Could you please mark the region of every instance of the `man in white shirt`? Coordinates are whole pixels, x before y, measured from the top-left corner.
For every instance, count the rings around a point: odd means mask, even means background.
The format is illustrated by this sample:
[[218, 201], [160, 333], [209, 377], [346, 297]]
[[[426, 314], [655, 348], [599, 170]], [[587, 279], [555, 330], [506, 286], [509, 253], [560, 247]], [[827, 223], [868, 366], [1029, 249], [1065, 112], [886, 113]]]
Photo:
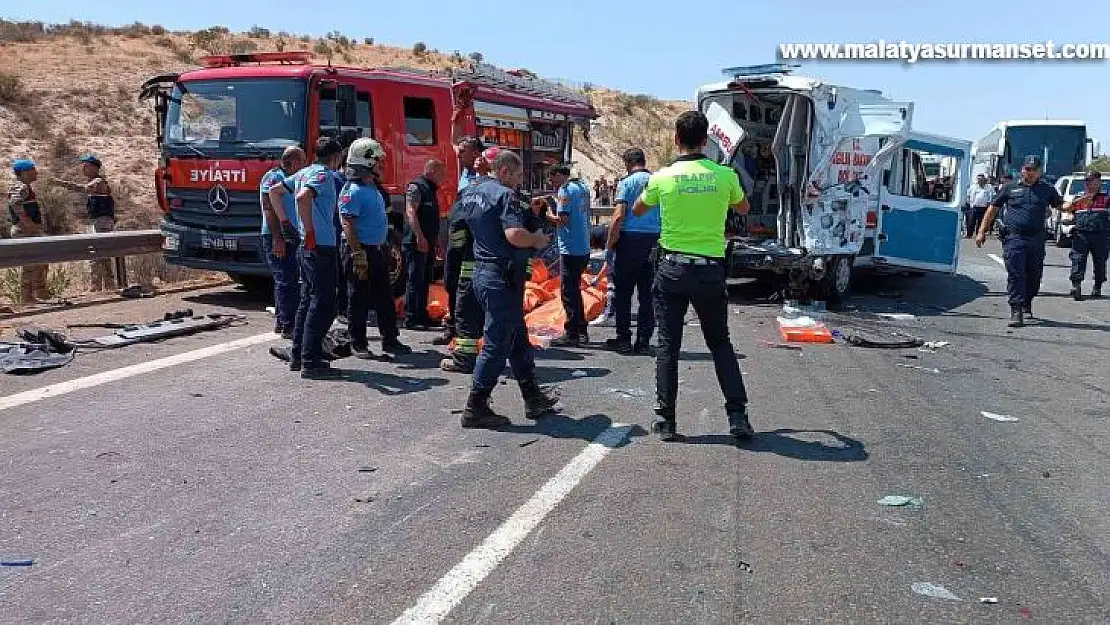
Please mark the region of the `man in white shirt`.
[[977, 231], [995, 194], [994, 189], [988, 184], [984, 174], [978, 174], [976, 184], [969, 189], [968, 202], [970, 209], [967, 221], [967, 229], [966, 238], [972, 238]]

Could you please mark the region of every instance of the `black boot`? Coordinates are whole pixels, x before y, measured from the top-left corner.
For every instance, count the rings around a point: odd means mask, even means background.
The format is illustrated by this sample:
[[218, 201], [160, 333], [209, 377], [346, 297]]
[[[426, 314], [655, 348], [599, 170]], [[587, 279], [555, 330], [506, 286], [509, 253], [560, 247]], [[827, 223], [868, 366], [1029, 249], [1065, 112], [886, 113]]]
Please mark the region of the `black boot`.
[[750, 424], [746, 407], [738, 410], [729, 410], [728, 417], [731, 435], [736, 438], [736, 442], [740, 442], [752, 438], [755, 434], [754, 430]]
[[473, 373], [474, 365], [473, 361], [468, 361], [453, 355], [440, 361], [440, 369], [445, 372], [456, 373], [469, 374]]
[[1083, 301], [1084, 298], [1082, 292], [1081, 287], [1081, 283], [1077, 282], [1073, 282], [1072, 285], [1071, 294], [1075, 301]]
[[1024, 321], [1022, 308], [1014, 305], [1011, 309], [1011, 317], [1008, 326], [1012, 328], [1024, 327]]
[[655, 412], [658, 418], [651, 426], [654, 433], [658, 434], [661, 441], [667, 442], [671, 442], [679, 440], [679, 436], [677, 432], [675, 415], [673, 410], [669, 410], [657, 405]]
[[461, 419], [461, 427], [466, 428], [473, 428], [494, 429], [511, 425], [511, 420], [501, 415], [496, 414], [489, 406], [490, 391], [476, 391], [472, 390], [469, 395]]
[[525, 417], [534, 420], [553, 414], [555, 406], [558, 404], [558, 398], [545, 392], [539, 385], [535, 378], [520, 382], [521, 393], [525, 403], [526, 410]]
[[453, 340], [455, 339], [456, 335], [453, 327], [447, 325], [442, 335], [432, 340], [432, 344], [436, 346], [443, 346], [450, 345]]
[[1093, 299], [1098, 299], [1102, 297], [1102, 283], [1096, 283], [1092, 289], [1090, 296]]

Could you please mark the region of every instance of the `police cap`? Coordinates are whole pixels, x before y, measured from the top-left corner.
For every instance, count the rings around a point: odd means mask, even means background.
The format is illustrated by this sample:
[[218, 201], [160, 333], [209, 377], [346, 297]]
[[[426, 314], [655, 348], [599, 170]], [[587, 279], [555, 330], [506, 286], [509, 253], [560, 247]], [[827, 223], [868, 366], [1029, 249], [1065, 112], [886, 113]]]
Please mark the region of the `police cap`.
[[1023, 163], [1023, 168], [1041, 169], [1043, 162], [1041, 157], [1033, 154], [1025, 156]]
[[85, 154], [79, 158], [81, 163], [91, 164], [97, 167], [101, 167], [102, 163], [95, 155], [91, 154]]
[[18, 159], [12, 162], [12, 171], [17, 174], [26, 172], [35, 169], [35, 163], [30, 159]]

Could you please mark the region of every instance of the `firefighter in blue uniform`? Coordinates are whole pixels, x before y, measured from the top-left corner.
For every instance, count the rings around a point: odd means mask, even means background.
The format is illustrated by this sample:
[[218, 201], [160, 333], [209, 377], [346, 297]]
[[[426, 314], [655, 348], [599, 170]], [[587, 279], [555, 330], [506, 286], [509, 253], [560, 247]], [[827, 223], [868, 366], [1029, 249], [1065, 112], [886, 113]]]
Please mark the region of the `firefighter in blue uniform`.
[[1093, 256], [1093, 270], [1094, 285], [1091, 293], [1092, 298], [1102, 298], [1102, 286], [1107, 277], [1107, 261], [1110, 250], [1110, 196], [1102, 191], [1102, 174], [1097, 171], [1089, 171], [1085, 177], [1085, 193], [1064, 207], [1064, 211], [1075, 213], [1075, 227], [1070, 255], [1071, 271], [1072, 295], [1076, 301], [1083, 301], [1082, 284], [1085, 276], [1088, 256]]
[[1054, 187], [1041, 179], [1043, 163], [1039, 156], [1029, 154], [1023, 161], [1020, 181], [1005, 185], [991, 204], [977, 234], [976, 242], [981, 248], [999, 210], [1005, 210], [1002, 225], [1004, 233], [1003, 245], [1011, 316], [1009, 327], [1022, 327], [1026, 317], [1033, 318], [1032, 302], [1039, 293], [1043, 271], [1047, 230], [1045, 225], [1049, 207], [1058, 208], [1063, 207], [1063, 200]]
[[515, 192], [523, 183], [524, 169], [520, 156], [503, 149], [493, 162], [492, 177], [479, 182], [465, 192], [460, 204], [473, 239], [475, 264], [472, 288], [485, 314], [483, 347], [477, 359], [470, 391], [461, 421], [463, 428], [495, 428], [512, 424], [509, 419], [493, 412], [489, 405], [490, 396], [508, 359], [525, 401], [527, 418], [536, 419], [550, 413], [558, 401], [542, 390], [536, 379], [533, 353], [524, 320], [523, 295], [528, 263], [536, 250], [544, 249], [550, 242], [547, 233], [528, 231], [531, 212]]

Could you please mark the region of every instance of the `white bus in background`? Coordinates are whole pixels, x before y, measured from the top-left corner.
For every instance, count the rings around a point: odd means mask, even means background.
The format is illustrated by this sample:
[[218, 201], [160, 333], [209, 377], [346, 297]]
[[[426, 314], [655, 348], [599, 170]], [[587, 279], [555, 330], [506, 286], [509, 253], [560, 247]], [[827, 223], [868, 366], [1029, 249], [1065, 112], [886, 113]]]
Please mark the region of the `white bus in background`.
[[1085, 122], [1076, 120], [1011, 120], [998, 123], [973, 145], [973, 174], [982, 173], [989, 177], [1000, 177], [1007, 173], [1017, 178], [1023, 159], [1028, 155], [1038, 155], [1044, 160], [1044, 178], [1052, 184], [1060, 177], [1084, 170], [1099, 154], [1098, 143], [1089, 136]]

